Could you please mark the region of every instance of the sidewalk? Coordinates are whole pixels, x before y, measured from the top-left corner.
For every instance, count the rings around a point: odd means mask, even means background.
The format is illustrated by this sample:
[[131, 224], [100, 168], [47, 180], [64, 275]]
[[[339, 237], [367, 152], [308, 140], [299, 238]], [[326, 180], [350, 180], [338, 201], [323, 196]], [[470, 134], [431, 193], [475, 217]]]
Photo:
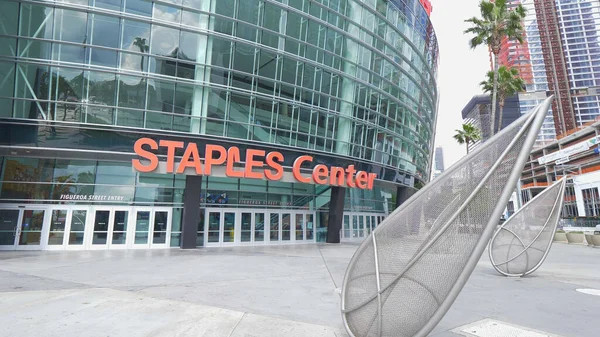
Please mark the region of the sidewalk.
[[[346, 336], [341, 320], [338, 289], [341, 285], [346, 266], [357, 245], [348, 243], [339, 245], [311, 245], [219, 248], [191, 250], [160, 250], [60, 252], [0, 252], [0, 336], [112, 336], [287, 336]], [[485, 255], [453, 307], [431, 335], [459, 337], [456, 328], [485, 319], [492, 319], [566, 337], [597, 337], [600, 297], [576, 292], [578, 288], [600, 289], [600, 249], [555, 243], [545, 264], [533, 275], [523, 279], [511, 279], [496, 275]]]

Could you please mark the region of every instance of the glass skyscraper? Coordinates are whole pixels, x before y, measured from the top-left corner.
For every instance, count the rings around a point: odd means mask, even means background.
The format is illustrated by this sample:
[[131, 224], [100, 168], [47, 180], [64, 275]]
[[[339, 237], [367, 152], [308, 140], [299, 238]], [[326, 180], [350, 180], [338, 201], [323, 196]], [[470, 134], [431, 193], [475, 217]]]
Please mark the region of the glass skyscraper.
[[[398, 189], [417, 189], [429, 180], [438, 95], [436, 85], [438, 50], [437, 41], [427, 13], [418, 0], [77, 0], [49, 1], [7, 0], [0, 2], [0, 212], [0, 249], [136, 248], [180, 246], [193, 235], [196, 246], [324, 240], [328, 229], [340, 227], [341, 238], [364, 237], [398, 202]], [[196, 144], [202, 156], [206, 144], [281, 153], [284, 172], [291, 171], [294, 159], [309, 154], [313, 159], [304, 169], [314, 169], [317, 165], [350, 167], [378, 175], [371, 189], [283, 180], [273, 181], [230, 176], [219, 171], [197, 177], [161, 172], [140, 172], [132, 169], [135, 142], [141, 138]], [[186, 157], [183, 146], [173, 149], [174, 158]], [[162, 147], [156, 151], [161, 163], [170, 155]]]

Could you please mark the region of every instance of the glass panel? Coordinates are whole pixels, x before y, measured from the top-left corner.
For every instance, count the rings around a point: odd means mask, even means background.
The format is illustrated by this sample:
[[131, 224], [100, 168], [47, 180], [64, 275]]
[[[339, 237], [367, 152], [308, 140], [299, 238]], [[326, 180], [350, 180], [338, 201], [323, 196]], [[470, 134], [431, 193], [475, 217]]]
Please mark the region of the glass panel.
[[125, 6], [125, 12], [131, 13], [144, 16], [148, 16], [148, 17], [152, 16], [152, 2], [145, 0], [127, 0]]
[[282, 216], [282, 241], [289, 241], [290, 239], [291, 219], [290, 220], [291, 215], [288, 213], [283, 213]]
[[[197, 236], [196, 245], [197, 246], [199, 247], [204, 246], [204, 240], [205, 224], [205, 220], [204, 218], [205, 214], [203, 209], [201, 209], [200, 212], [200, 220], [198, 226]], [[171, 246], [174, 247], [173, 242], [172, 240], [171, 242]], [[172, 226], [172, 231], [173, 233], [174, 224]], [[173, 241], [173, 236], [172, 234], [172, 239]], [[179, 246], [179, 243], [176, 245]]]
[[63, 245], [64, 233], [66, 225], [67, 214], [67, 210], [53, 210], [51, 214], [50, 231], [49, 229], [48, 245]]
[[364, 237], [364, 217], [362, 216], [358, 216], [359, 224], [359, 237]]
[[164, 211], [156, 211], [154, 214], [154, 221], [153, 244], [162, 244], [166, 243], [167, 226], [168, 220], [168, 212]]
[[221, 213], [219, 212], [209, 212], [208, 225], [208, 242], [210, 243], [215, 242], [219, 242], [220, 223], [221, 219]]
[[74, 183], [85, 184], [94, 184], [96, 163], [92, 161], [66, 160], [58, 159], [56, 162], [53, 177], [53, 181], [68, 184]]
[[235, 219], [235, 213], [230, 213], [226, 212], [225, 214], [224, 212], [224, 225], [223, 238], [223, 242], [234, 242]]
[[108, 227], [109, 221], [110, 211], [106, 210], [107, 211], [96, 211], [95, 214], [94, 224], [93, 231], [94, 231], [93, 235], [92, 244], [106, 244], [107, 242]]
[[45, 211], [43, 210], [24, 210], [23, 217], [21, 223], [21, 232], [19, 240], [19, 245], [39, 245], [41, 241], [41, 234], [42, 230]]
[[254, 232], [254, 241], [256, 242], [260, 241], [260, 242], [264, 241], [264, 226], [265, 214], [263, 213], [255, 213]]
[[0, 246], [8, 245], [12, 246], [14, 244], [16, 229], [18, 225], [19, 210], [0, 210]]
[[348, 215], [344, 215], [343, 220], [344, 218], [344, 229], [343, 233], [344, 233], [343, 237], [346, 238], [350, 238], [351, 236], [350, 219]]
[[277, 213], [271, 213], [270, 218], [270, 241], [278, 241], [279, 239], [279, 214]]
[[[96, 184], [128, 185], [135, 185], [135, 173], [131, 169], [130, 164], [123, 163], [105, 162], [99, 162], [97, 167], [96, 180]], [[115, 195], [118, 193], [109, 193]]]
[[366, 228], [367, 234], [371, 232], [371, 218], [370, 216], [366, 216]]
[[298, 240], [303, 240], [304, 238], [304, 215], [302, 214], [297, 214], [295, 215], [296, 219], [296, 226], [295, 224], [296, 232], [295, 239]]
[[135, 237], [135, 244], [148, 244], [148, 234], [150, 226], [150, 211], [138, 211], [136, 216]]
[[86, 210], [73, 210], [71, 217], [71, 224], [69, 236], [69, 240], [68, 245], [83, 245], [86, 220], [87, 212]]
[[377, 225], [376, 223], [375, 216], [371, 216], [371, 222], [373, 230], [375, 229]]
[[352, 215], [352, 223], [353, 233], [352, 237], [359, 237], [358, 231], [358, 218], [355, 214], [353, 217]]
[[251, 218], [252, 214], [250, 213], [242, 213], [241, 216], [241, 241], [244, 242], [250, 242], [251, 240], [252, 228], [251, 222]]
[[115, 217], [114, 215], [113, 225], [112, 244], [126, 244], [126, 236], [128, 220], [128, 211], [115, 211]]
[[306, 240], [313, 240], [314, 238], [314, 228], [313, 215], [311, 214], [307, 214], [306, 217]]

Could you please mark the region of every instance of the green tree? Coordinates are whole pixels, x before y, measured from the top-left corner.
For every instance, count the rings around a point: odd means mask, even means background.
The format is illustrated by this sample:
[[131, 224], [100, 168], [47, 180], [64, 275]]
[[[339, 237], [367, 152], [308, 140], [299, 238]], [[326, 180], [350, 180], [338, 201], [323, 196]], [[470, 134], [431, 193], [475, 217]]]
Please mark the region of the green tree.
[[466, 124], [462, 124], [462, 129], [456, 129], [456, 134], [452, 137], [460, 144], [466, 144], [466, 149], [467, 155], [469, 152], [469, 144], [477, 142], [475, 141], [481, 140], [481, 135], [480, 130], [476, 127], [469, 123], [464, 123]]
[[481, 45], [486, 45], [493, 53], [494, 71], [492, 97], [491, 122], [491, 134], [493, 134], [495, 129], [495, 121], [499, 65], [498, 58], [502, 45], [503, 39], [515, 40], [522, 44], [524, 33], [522, 21], [527, 13], [521, 4], [511, 9], [507, 7], [507, 0], [496, 0], [494, 1], [481, 1], [480, 8], [481, 18], [473, 17], [464, 21], [473, 24], [463, 33], [474, 34], [470, 42], [470, 47], [473, 49]]
[[[503, 111], [506, 98], [524, 90], [525, 83], [523, 79], [519, 77], [519, 73], [517, 69], [500, 66], [498, 70], [497, 81], [497, 97], [499, 108], [499, 114], [497, 132], [499, 132], [502, 128]], [[480, 85], [485, 93], [490, 93], [493, 91], [494, 81], [494, 71], [488, 71], [486, 80], [481, 82]]]

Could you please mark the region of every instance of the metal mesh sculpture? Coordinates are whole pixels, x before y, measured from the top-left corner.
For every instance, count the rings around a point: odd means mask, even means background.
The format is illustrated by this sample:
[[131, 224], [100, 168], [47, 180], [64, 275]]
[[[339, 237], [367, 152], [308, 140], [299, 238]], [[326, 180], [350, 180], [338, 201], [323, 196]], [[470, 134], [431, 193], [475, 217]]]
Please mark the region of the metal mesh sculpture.
[[510, 217], [495, 233], [490, 242], [488, 251], [493, 267], [501, 274], [507, 276], [524, 276], [530, 274], [540, 267], [549, 252], [562, 210], [566, 180], [565, 177], [539, 194]]
[[342, 288], [342, 315], [346, 329], [352, 337], [400, 337], [425, 336], [434, 328], [447, 311], [466, 282], [481, 256], [513, 191], [551, 103], [550, 97], [543, 104], [513, 123], [483, 144], [414, 195], [385, 219], [359, 247], [350, 261]]

